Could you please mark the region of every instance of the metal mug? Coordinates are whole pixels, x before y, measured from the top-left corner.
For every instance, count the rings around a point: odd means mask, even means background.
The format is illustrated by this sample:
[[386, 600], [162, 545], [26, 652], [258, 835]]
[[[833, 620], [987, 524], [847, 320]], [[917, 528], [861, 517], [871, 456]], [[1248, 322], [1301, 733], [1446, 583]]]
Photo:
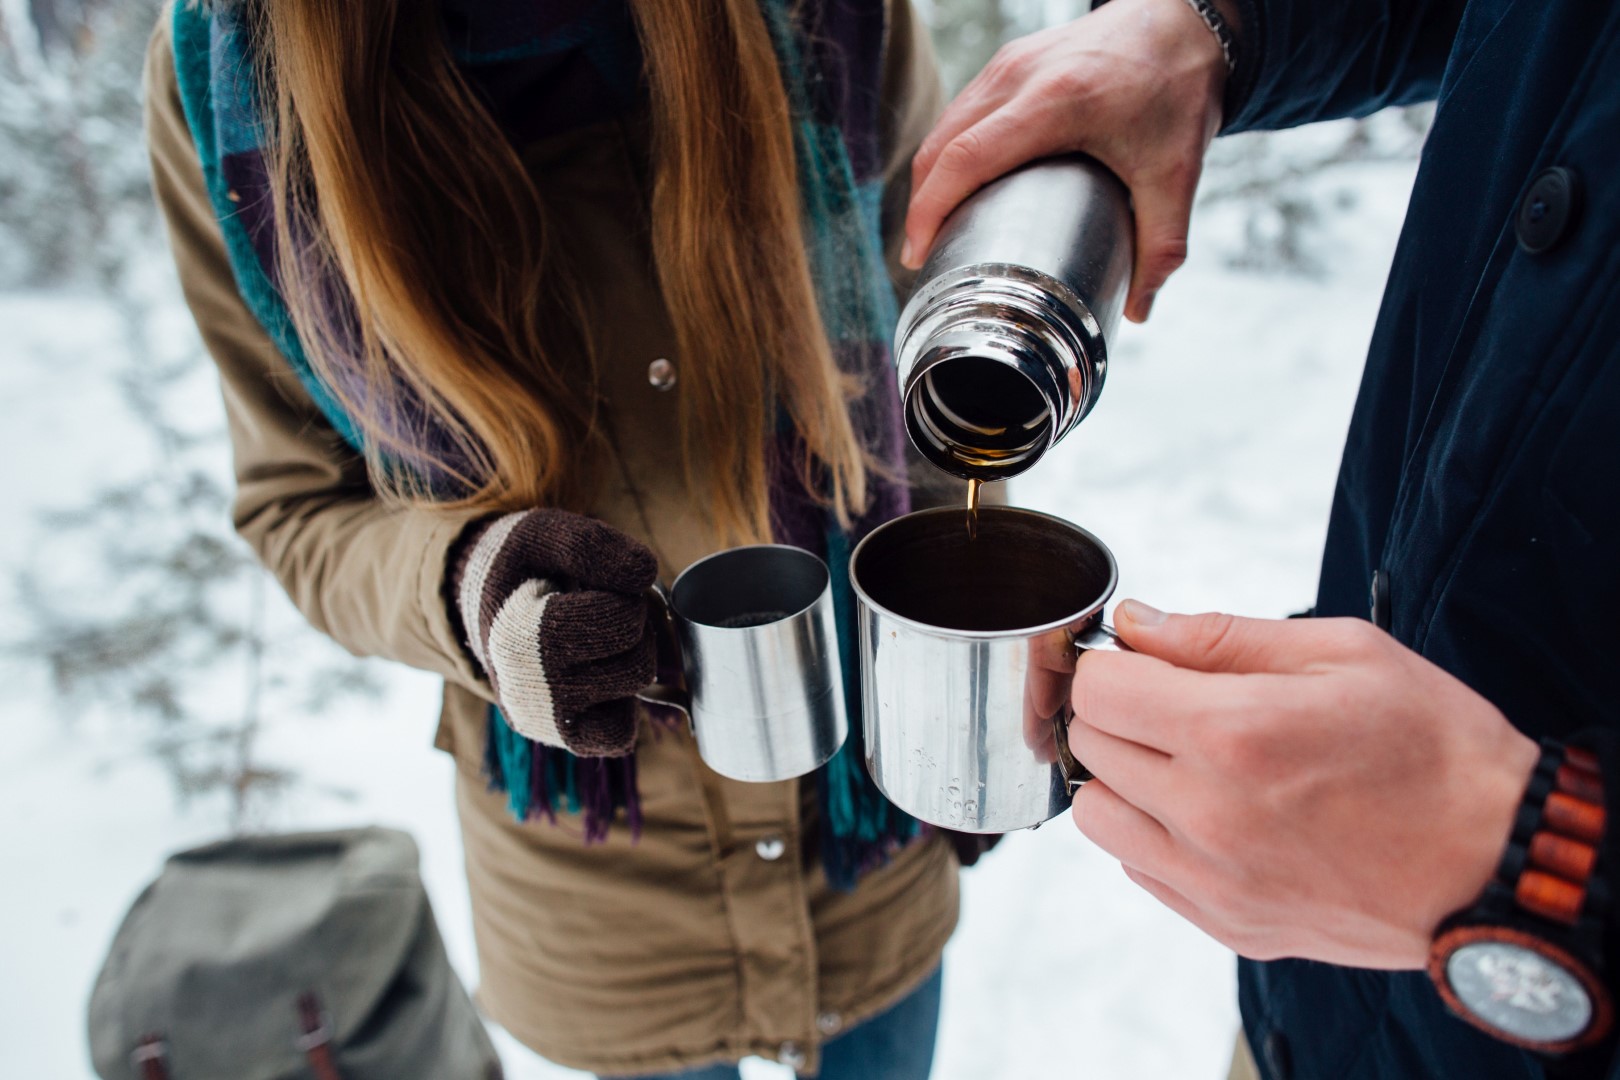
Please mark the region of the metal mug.
[[716, 772], [737, 780], [760, 782], [788, 780], [810, 773], [831, 758], [847, 738], [848, 721], [829, 574], [826, 564], [811, 552], [785, 545], [752, 545], [722, 551], [691, 564], [666, 591], [656, 585], [652, 594], [666, 623], [664, 639], [679, 651], [682, 685], [653, 684], [637, 694], [642, 700], [679, 709], [689, 717], [701, 758]]
[[971, 536], [961, 507], [926, 510], [892, 520], [868, 535], [853, 552], [850, 574], [859, 605], [864, 727], [869, 772], [891, 802], [921, 820], [957, 831], [994, 834], [1039, 825], [1069, 807], [1073, 792], [1091, 776], [1068, 752], [1069, 693], [1076, 660], [1083, 649], [1124, 649], [1101, 615], [1117, 583], [1117, 567], [1108, 547], [1084, 529], [1050, 515], [1011, 507], [981, 507]]

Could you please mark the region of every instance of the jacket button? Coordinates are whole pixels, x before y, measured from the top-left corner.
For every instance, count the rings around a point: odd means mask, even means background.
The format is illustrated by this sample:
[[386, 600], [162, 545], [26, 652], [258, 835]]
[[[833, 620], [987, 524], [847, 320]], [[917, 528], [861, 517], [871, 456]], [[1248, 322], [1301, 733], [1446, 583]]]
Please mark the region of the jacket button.
[[1370, 587], [1370, 619], [1379, 629], [1389, 632], [1392, 622], [1389, 575], [1384, 569], [1378, 569], [1372, 576]]
[[782, 838], [778, 836], [769, 836], [757, 842], [755, 848], [758, 857], [766, 861], [776, 861], [785, 853], [786, 845]]
[[819, 1014], [816, 1021], [818, 1031], [825, 1036], [831, 1036], [837, 1034], [841, 1029], [843, 1025], [842, 1017], [836, 1012], [827, 1011]]
[[1543, 171], [1532, 181], [1521, 202], [1514, 227], [1519, 245], [1528, 254], [1538, 254], [1550, 250], [1567, 234], [1579, 214], [1581, 206], [1581, 191], [1578, 173], [1562, 166], [1553, 166]]
[[807, 1063], [807, 1057], [797, 1043], [790, 1041], [781, 1044], [777, 1056], [780, 1063], [794, 1069], [800, 1069]]
[[1270, 1075], [1269, 1080], [1289, 1080], [1291, 1073], [1291, 1055], [1288, 1040], [1281, 1032], [1269, 1032], [1264, 1040], [1262, 1054], [1265, 1065]]
[[660, 391], [667, 391], [673, 388], [677, 380], [677, 374], [674, 364], [666, 358], [659, 357], [650, 363], [648, 369], [648, 381], [651, 386]]

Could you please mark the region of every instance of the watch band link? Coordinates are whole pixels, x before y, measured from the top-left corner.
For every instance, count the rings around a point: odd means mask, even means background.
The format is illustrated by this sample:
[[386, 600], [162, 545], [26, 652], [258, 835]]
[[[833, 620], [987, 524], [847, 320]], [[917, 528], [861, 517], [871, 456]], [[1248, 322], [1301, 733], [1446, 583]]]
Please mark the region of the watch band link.
[[1515, 903], [1523, 911], [1573, 928], [1580, 921], [1605, 824], [1601, 777], [1595, 756], [1578, 748], [1559, 748], [1561, 760], [1551, 769], [1551, 782], [1529, 836], [1521, 838], [1516, 828], [1513, 846], [1524, 844], [1522, 868], [1512, 884]]

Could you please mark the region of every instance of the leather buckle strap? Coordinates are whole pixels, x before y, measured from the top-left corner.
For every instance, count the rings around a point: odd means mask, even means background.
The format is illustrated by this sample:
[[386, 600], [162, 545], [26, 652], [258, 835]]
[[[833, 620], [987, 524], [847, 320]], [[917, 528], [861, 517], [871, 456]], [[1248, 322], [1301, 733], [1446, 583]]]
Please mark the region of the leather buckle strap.
[[[294, 1045], [306, 1058], [317, 1080], [343, 1080], [334, 1060], [331, 1047], [332, 1031], [327, 1015], [314, 992], [305, 992], [299, 996], [297, 1003], [300, 1033]], [[166, 1039], [159, 1033], [150, 1033], [141, 1038], [130, 1057], [140, 1080], [170, 1080]]]
[[297, 1004], [302, 1035], [295, 1042], [297, 1049], [305, 1055], [317, 1080], [341, 1080], [341, 1075], [336, 1067], [331, 1048], [332, 1031], [327, 1015], [315, 993], [305, 992], [299, 996]]
[[149, 1033], [141, 1038], [131, 1055], [132, 1063], [141, 1080], [169, 1080], [167, 1065], [167, 1050], [166, 1043], [162, 1035], [155, 1033]]

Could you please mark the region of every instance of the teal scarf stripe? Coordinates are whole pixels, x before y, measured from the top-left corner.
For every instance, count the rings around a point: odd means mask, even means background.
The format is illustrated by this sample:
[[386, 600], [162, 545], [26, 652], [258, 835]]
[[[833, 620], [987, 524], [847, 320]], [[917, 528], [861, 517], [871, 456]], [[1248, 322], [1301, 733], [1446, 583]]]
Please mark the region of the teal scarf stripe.
[[852, 727], [848, 739], [825, 767], [826, 811], [834, 834], [873, 843], [886, 836], [902, 841], [915, 837], [920, 824], [889, 802], [871, 780], [865, 765], [859, 612], [849, 574], [852, 549], [849, 535], [836, 527], [828, 531], [827, 563], [834, 586], [832, 594], [847, 712]]
[[[501, 719], [497, 713], [489, 734], [495, 740], [502, 776], [528, 778], [530, 773], [532, 749], [529, 740], [519, 734]], [[526, 820], [530, 814], [530, 785], [526, 783], [509, 783], [507, 787], [508, 807], [511, 814], [518, 821]]]
[[893, 288], [883, 260], [881, 221], [882, 180], [858, 183], [840, 128], [816, 121], [807, 90], [809, 84], [796, 33], [787, 6], [774, 2], [763, 5], [768, 27], [783, 70], [783, 80], [795, 118], [794, 133], [798, 178], [806, 223], [810, 230], [810, 258], [823, 322], [833, 342], [884, 343], [891, 341], [897, 314]]
[[[257, 120], [245, 122], [243, 116], [258, 116], [256, 108], [240, 99], [249, 94], [251, 75], [235, 29], [224, 22], [224, 17], [212, 17], [201, 7], [179, 0], [174, 5], [172, 27], [174, 53], [182, 106], [198, 155], [212, 207], [220, 222], [228, 257], [241, 297], [311, 396], [320, 412], [350, 446], [359, 449], [364, 445], [358, 426], [311, 367], [289, 313], [258, 257], [221, 168], [226, 155], [244, 151], [239, 142], [258, 136]], [[230, 87], [231, 96], [224, 109], [215, 109], [215, 71], [231, 73], [222, 81]]]

